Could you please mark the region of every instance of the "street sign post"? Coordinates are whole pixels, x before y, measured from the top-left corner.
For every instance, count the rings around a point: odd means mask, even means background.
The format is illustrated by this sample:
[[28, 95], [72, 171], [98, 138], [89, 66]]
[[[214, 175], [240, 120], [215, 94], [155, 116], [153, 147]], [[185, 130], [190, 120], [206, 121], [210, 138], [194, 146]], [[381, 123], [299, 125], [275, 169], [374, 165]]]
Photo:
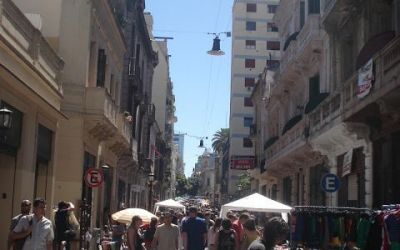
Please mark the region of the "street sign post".
[[329, 174], [324, 175], [321, 181], [321, 186], [324, 191], [328, 193], [330, 193], [330, 205], [333, 206], [333, 193], [337, 191], [340, 187], [340, 180], [338, 176], [334, 174], [329, 173]]
[[93, 188], [101, 186], [104, 180], [104, 176], [103, 172], [99, 169], [94, 168], [90, 168], [86, 171], [85, 178], [85, 182], [87, 186]]
[[340, 185], [340, 181], [337, 175], [329, 173], [329, 174], [324, 175], [321, 181], [321, 184], [322, 188], [325, 192], [332, 193], [336, 192], [339, 189]]

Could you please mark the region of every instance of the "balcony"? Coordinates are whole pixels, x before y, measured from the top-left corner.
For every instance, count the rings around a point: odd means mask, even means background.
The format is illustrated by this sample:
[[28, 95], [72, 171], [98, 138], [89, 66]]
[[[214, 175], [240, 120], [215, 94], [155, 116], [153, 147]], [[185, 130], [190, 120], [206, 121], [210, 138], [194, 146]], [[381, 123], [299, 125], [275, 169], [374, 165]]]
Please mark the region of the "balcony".
[[118, 114], [117, 119], [117, 127], [123, 139], [124, 139], [129, 145], [132, 137], [132, 122], [129, 122], [123, 114]]
[[85, 115], [85, 122], [87, 122], [89, 133], [95, 137], [100, 140], [105, 140], [110, 138], [114, 136], [117, 130], [117, 119], [118, 115], [117, 112], [118, 108], [105, 88], [89, 87], [86, 88], [84, 109]]
[[400, 82], [397, 80], [400, 67], [400, 36], [392, 40], [382, 49], [373, 56], [373, 59], [375, 71], [374, 82], [369, 94], [362, 98], [357, 97], [358, 87], [357, 83], [358, 79], [358, 72], [356, 72], [345, 82], [343, 90], [344, 114], [345, 119], [346, 119], [357, 113], [361, 110], [383, 98], [385, 101], [396, 102], [400, 97], [398, 91], [393, 91], [400, 86]]
[[323, 101], [314, 111], [309, 114], [309, 127], [306, 136], [314, 137], [321, 133], [325, 128], [334, 126], [340, 122], [342, 106], [342, 98], [340, 92], [330, 96]]
[[[29, 85], [34, 92], [41, 93], [50, 89], [61, 98], [62, 94], [62, 87], [58, 78], [63, 67], [64, 63], [58, 56], [43, 36], [31, 23], [11, 0], [2, 0], [0, 6], [0, 38], [23, 62], [26, 66], [30, 68], [38, 74], [42, 81], [46, 86]], [[52, 100], [46, 100], [57, 109], [59, 109], [59, 103], [57, 103]], [[3, 62], [7, 65], [9, 63]]]
[[285, 44], [286, 49], [283, 53], [281, 61], [281, 66], [280, 70], [283, 78], [287, 75], [291, 79], [296, 79], [296, 75], [298, 75], [304, 68], [307, 61], [308, 63], [310, 59], [320, 54], [322, 50], [322, 30], [320, 27], [320, 14], [313, 14], [308, 16], [305, 24], [301, 30], [297, 33], [292, 34], [292, 36], [297, 35]]
[[300, 121], [266, 149], [265, 154], [265, 158], [266, 162], [265, 167], [266, 172], [273, 176], [278, 176], [293, 173], [293, 170], [301, 165], [306, 165], [306, 160], [311, 157], [312, 157], [313, 153], [310, 146], [307, 143], [304, 133], [306, 127], [304, 118]]

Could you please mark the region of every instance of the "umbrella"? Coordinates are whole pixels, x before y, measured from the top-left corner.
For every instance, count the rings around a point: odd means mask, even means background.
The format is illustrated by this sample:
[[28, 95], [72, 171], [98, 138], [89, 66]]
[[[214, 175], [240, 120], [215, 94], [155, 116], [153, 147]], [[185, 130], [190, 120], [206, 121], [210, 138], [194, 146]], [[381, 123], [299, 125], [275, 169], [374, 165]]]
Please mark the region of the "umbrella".
[[112, 219], [121, 223], [129, 224], [131, 221], [133, 216], [139, 216], [145, 223], [149, 223], [152, 217], [158, 217], [146, 210], [139, 208], [126, 208], [128, 209], [121, 210], [113, 214], [112, 215]]

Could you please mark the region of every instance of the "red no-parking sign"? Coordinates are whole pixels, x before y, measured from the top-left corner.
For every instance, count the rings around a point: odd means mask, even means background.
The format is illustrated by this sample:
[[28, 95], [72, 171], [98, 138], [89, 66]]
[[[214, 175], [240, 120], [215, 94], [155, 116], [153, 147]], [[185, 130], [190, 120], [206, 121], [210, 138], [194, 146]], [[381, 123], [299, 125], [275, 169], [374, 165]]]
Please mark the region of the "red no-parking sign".
[[86, 185], [92, 188], [101, 186], [104, 180], [104, 176], [102, 171], [100, 169], [90, 168], [86, 171], [85, 177], [85, 181]]

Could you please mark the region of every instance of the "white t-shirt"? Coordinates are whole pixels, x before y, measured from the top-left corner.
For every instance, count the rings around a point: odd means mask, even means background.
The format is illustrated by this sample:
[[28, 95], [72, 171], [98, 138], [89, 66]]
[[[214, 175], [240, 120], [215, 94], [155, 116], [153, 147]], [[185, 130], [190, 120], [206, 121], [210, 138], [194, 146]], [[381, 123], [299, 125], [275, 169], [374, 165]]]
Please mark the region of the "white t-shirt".
[[154, 238], [154, 239], [158, 238], [158, 244], [156, 247], [157, 250], [173, 250], [178, 249], [177, 242], [180, 234], [178, 225], [172, 224], [169, 226], [162, 224], [162, 225], [158, 226], [155, 233]]
[[32, 226], [33, 226], [31, 235], [26, 238], [24, 245], [23, 250], [47, 250], [47, 242], [52, 241], [54, 237], [53, 227], [51, 221], [44, 217], [39, 220], [33, 215], [28, 215], [22, 217], [13, 231], [17, 233], [27, 230], [29, 226], [29, 223], [32, 219]]

